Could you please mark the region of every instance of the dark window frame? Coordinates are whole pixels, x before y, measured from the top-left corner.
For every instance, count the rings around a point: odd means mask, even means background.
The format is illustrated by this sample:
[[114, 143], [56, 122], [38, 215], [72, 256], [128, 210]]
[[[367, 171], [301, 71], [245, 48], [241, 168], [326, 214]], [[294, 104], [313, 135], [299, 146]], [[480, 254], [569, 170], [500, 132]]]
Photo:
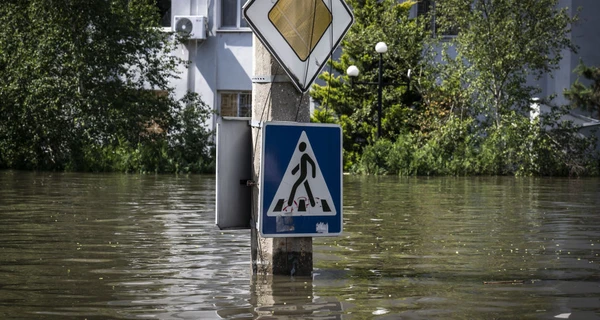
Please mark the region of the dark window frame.
[[[219, 91], [218, 98], [219, 98], [218, 105], [219, 116], [240, 117], [252, 117], [252, 91], [235, 91], [225, 90], [223, 91]], [[224, 103], [229, 103], [233, 102], [229, 99], [235, 100], [235, 106], [228, 106], [224, 106]], [[226, 115], [223, 111], [224, 107], [225, 107], [228, 112]], [[232, 113], [232, 109], [235, 109], [235, 114]]]
[[159, 24], [160, 22], [161, 27], [171, 27], [171, 15], [172, 1], [170, 0], [156, 0], [156, 6], [158, 9], [160, 17]]
[[437, 37], [438, 35], [444, 37], [454, 37], [458, 35], [458, 27], [455, 27], [448, 31], [440, 34], [438, 25], [436, 21], [436, 0], [420, 0], [417, 4], [417, 16], [428, 15], [430, 16], [429, 24], [426, 29], [433, 31], [432, 32], [433, 37]]
[[[219, 28], [224, 29], [250, 29], [242, 14], [242, 7], [246, 0], [220, 0], [219, 17], [220, 21], [219, 24]], [[235, 20], [235, 23], [232, 22]]]

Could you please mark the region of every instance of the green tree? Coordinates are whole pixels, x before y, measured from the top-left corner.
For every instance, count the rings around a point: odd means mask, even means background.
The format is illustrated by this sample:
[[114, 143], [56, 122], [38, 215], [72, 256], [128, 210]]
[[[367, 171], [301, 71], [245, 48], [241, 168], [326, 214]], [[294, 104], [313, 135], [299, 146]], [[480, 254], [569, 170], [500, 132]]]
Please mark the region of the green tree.
[[[154, 0], [6, 0], [0, 8], [0, 92], [0, 166], [23, 169], [63, 170], [110, 170], [119, 167], [118, 162], [128, 162], [121, 169], [147, 171], [174, 170], [175, 164], [168, 166], [168, 159], [175, 154], [174, 147], [186, 142], [181, 139], [185, 132], [185, 115], [191, 112], [205, 120], [209, 113], [196, 95], [177, 100], [169, 83], [169, 79], [177, 76], [176, 67], [185, 62], [171, 54], [177, 44], [175, 37], [160, 30], [158, 10]], [[197, 157], [208, 157], [206, 142], [202, 140], [195, 153]], [[147, 162], [142, 170], [143, 153], [149, 150], [163, 150], [145, 158], [156, 162]], [[196, 132], [202, 139], [208, 134], [204, 132]]]
[[579, 77], [570, 89], [565, 90], [564, 95], [570, 100], [574, 107], [577, 107], [592, 113], [596, 112], [598, 118], [600, 118], [600, 68], [596, 67], [589, 67], [580, 62], [578, 66], [574, 70], [580, 77], [583, 76], [588, 82], [592, 82], [587, 86], [583, 83], [579, 81]]
[[[559, 107], [533, 121], [528, 116], [532, 97], [540, 94], [540, 89], [531, 85], [530, 79], [537, 79], [557, 68], [563, 51], [575, 49], [568, 36], [570, 26], [574, 21], [567, 9], [558, 7], [558, 0], [432, 0], [428, 18], [435, 19], [429, 26], [435, 26], [436, 32], [422, 52], [427, 62], [415, 87], [423, 97], [411, 125], [419, 129], [416, 133], [398, 135], [393, 143], [382, 141], [365, 148], [360, 163], [359, 172], [429, 175], [499, 174], [532, 175], [573, 175], [598, 174], [598, 161], [593, 138], [580, 138], [577, 127], [568, 122], [559, 122], [566, 109]], [[449, 37], [443, 35], [451, 32], [458, 30], [458, 35]]]
[[[433, 11], [440, 31], [455, 29], [459, 31], [456, 37], [438, 37], [436, 43], [441, 49], [441, 62], [432, 62], [429, 77], [441, 85], [431, 85], [429, 91], [438, 94], [423, 93], [427, 97], [431, 96], [450, 105], [455, 114], [459, 111], [461, 121], [475, 119], [467, 129], [478, 139], [471, 139], [469, 143], [475, 143], [466, 149], [475, 157], [470, 160], [478, 173], [492, 174], [547, 175], [575, 175], [593, 172], [593, 141], [576, 136], [577, 128], [567, 123], [561, 124], [557, 116], [563, 112], [562, 108], [556, 108], [552, 114], [533, 122], [528, 119], [532, 97], [539, 95], [541, 88], [531, 85], [530, 79], [536, 79], [558, 68], [564, 50], [576, 50], [569, 36], [570, 28], [577, 18], [570, 15], [568, 8], [560, 8], [558, 0], [437, 0]], [[453, 153], [446, 161], [451, 161], [462, 155]], [[453, 142], [459, 151], [461, 142]], [[548, 104], [551, 98], [542, 100]], [[448, 125], [442, 123], [440, 130]]]
[[454, 74], [461, 74], [461, 86], [456, 89], [466, 91], [473, 113], [482, 114], [497, 128], [501, 126], [504, 119], [508, 123], [512, 123], [513, 110], [528, 112], [530, 107], [530, 98], [540, 93], [540, 89], [528, 84], [528, 76], [538, 79], [544, 74], [556, 69], [562, 57], [562, 51], [576, 49], [569, 38], [570, 26], [576, 20], [569, 15], [568, 8], [558, 8], [559, 0], [437, 0], [435, 4], [436, 21], [442, 31], [458, 27], [459, 32], [456, 37], [444, 38], [443, 63], [441, 80], [445, 81]]
[[332, 110], [344, 130], [345, 167], [348, 168], [357, 161], [363, 148], [375, 139], [377, 124], [377, 87], [373, 85], [359, 84], [351, 86], [349, 77], [344, 74], [350, 65], [356, 65], [360, 71], [359, 82], [377, 82], [379, 57], [375, 49], [376, 42], [384, 41], [389, 48], [383, 57], [384, 70], [383, 82], [396, 85], [385, 85], [383, 96], [382, 137], [391, 139], [404, 130], [409, 130], [412, 104], [419, 98], [414, 90], [407, 90], [407, 73], [410, 68], [413, 75], [417, 73], [422, 58], [423, 42], [425, 35], [424, 26], [415, 19], [409, 19], [409, 10], [417, 2], [409, 1], [400, 4], [394, 0], [348, 0], [353, 10], [355, 22], [341, 44], [342, 54], [339, 60], [329, 62], [330, 69], [321, 74], [319, 78], [326, 82], [325, 86], [314, 85], [311, 94], [320, 107]]

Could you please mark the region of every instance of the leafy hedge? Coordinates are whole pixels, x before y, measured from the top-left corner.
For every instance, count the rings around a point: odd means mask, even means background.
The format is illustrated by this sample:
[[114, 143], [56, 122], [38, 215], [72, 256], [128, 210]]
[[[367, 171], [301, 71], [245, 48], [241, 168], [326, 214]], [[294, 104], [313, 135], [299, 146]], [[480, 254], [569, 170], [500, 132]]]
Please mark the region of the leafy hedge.
[[395, 142], [385, 139], [378, 140], [375, 144], [366, 146], [359, 162], [352, 169], [355, 173], [370, 174], [427, 175], [472, 175], [567, 176], [598, 175], [600, 171], [600, 158], [596, 148], [596, 138], [578, 135], [578, 128], [567, 122], [562, 122], [553, 128], [546, 128], [544, 119], [531, 122], [528, 118], [515, 115], [512, 122], [506, 123], [500, 127], [478, 128], [472, 120], [463, 120], [453, 117], [443, 125], [431, 133], [430, 138], [414, 133], [408, 133], [398, 136]]

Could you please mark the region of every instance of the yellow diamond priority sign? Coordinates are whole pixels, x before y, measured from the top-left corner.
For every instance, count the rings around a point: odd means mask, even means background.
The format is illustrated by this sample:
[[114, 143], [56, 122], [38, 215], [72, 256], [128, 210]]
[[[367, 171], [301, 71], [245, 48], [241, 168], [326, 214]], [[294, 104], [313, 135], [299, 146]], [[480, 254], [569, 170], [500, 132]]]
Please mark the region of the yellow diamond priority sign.
[[279, 0], [268, 13], [269, 19], [276, 29], [291, 47], [301, 61], [305, 61], [313, 50], [332, 22], [332, 14], [322, 0], [296, 1], [298, 0]]
[[249, 0], [244, 6], [244, 16], [249, 25], [263, 44], [282, 66], [296, 87], [302, 92], [306, 92], [312, 83], [353, 23], [353, 15], [344, 0]]

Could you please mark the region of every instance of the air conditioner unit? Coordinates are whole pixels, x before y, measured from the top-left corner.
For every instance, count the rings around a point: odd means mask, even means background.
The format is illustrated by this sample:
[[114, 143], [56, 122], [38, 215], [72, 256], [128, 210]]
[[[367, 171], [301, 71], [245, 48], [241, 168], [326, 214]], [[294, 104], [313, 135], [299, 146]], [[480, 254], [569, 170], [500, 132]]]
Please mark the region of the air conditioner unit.
[[198, 39], [202, 40], [206, 39], [207, 17], [203, 16], [175, 16], [172, 26], [173, 31], [181, 34], [186, 36], [190, 39]]

